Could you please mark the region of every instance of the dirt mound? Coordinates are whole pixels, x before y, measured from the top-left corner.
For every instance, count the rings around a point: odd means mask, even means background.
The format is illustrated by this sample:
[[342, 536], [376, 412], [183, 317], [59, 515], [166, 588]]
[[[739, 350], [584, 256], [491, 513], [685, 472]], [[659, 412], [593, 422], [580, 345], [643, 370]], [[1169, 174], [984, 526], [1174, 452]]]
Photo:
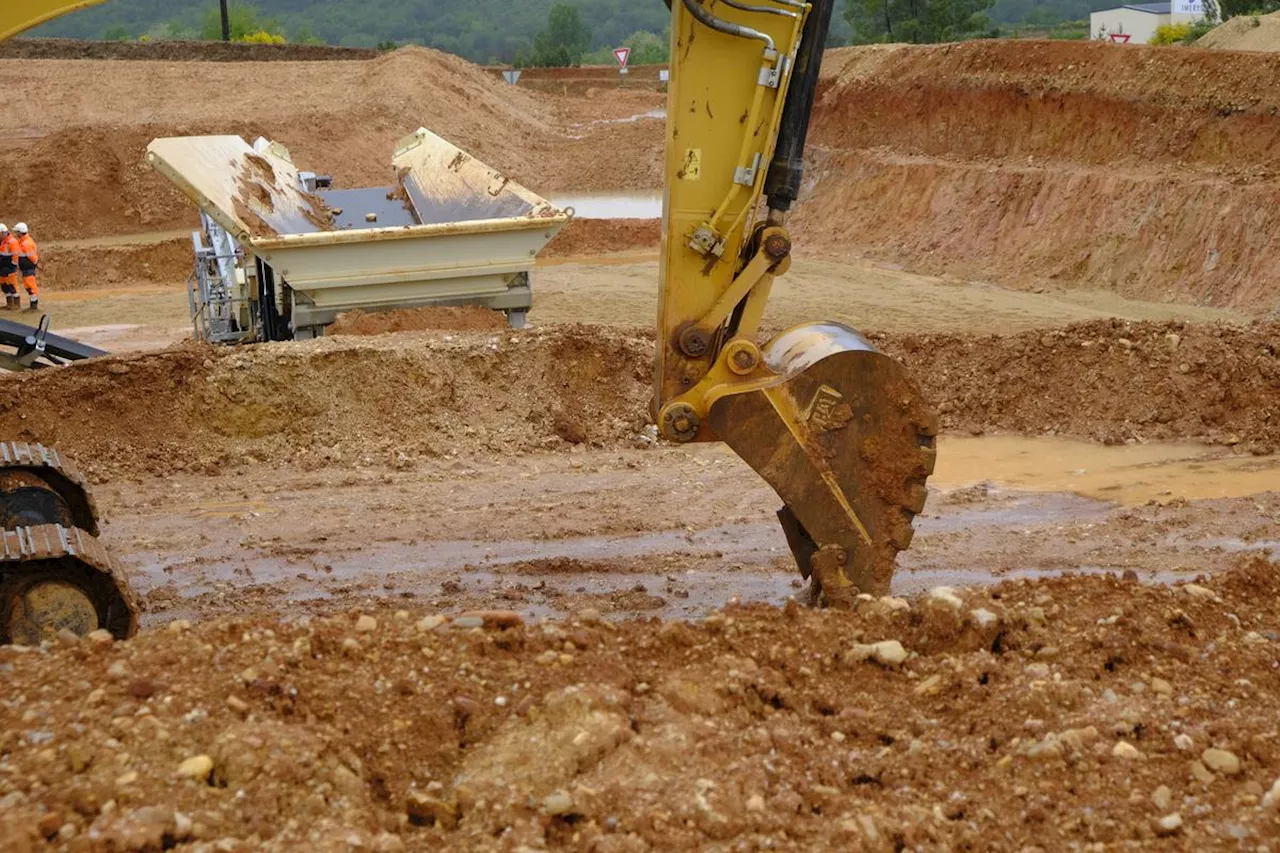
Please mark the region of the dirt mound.
[[[0, 197], [6, 217], [28, 221], [37, 240], [73, 239], [90, 235], [119, 235], [197, 226], [196, 207], [143, 161], [146, 144], [163, 133], [162, 128], [99, 126], [75, 131], [61, 131], [10, 147], [0, 158]], [[208, 125], [194, 132], [212, 132]]]
[[42, 251], [43, 285], [59, 292], [129, 285], [182, 285], [190, 276], [194, 262], [190, 240], [181, 238], [153, 244], [65, 248], [47, 248]]
[[1108, 577], [1006, 583], [981, 591], [864, 603], [856, 614], [734, 605], [694, 623], [576, 621], [525, 626], [517, 615], [492, 612], [454, 621], [402, 610], [306, 620], [228, 619], [149, 633], [125, 644], [70, 643], [43, 650], [0, 649], [10, 701], [0, 702], [6, 772], [0, 779], [0, 831], [14, 850], [44, 850], [44, 838], [75, 839], [83, 851], [143, 851], [181, 844], [194, 851], [528, 849], [619, 851], [765, 848], [784, 833], [796, 849], [1026, 849], [1054, 836], [1069, 846], [1134, 844], [1178, 851], [1217, 849], [1224, 834], [1249, 842], [1276, 837], [1277, 692], [1271, 622], [1280, 579], [1261, 559], [1199, 586], [1152, 587]]
[[339, 338], [229, 350], [191, 344], [158, 353], [114, 357], [0, 381], [0, 431], [42, 436], [98, 475], [207, 469], [285, 459], [301, 466], [399, 464], [417, 458], [468, 452], [517, 453], [578, 443], [605, 446], [629, 444], [645, 428], [650, 350], [648, 342], [616, 334], [607, 339], [570, 326], [550, 332]]
[[[250, 140], [260, 135], [285, 143], [298, 165], [332, 175], [340, 187], [391, 184], [390, 156], [397, 140], [423, 125], [537, 191], [610, 189], [656, 185], [662, 123], [621, 120], [652, 109], [662, 97], [654, 93], [625, 92], [608, 102], [565, 106], [556, 99], [513, 88], [460, 58], [421, 48], [405, 48], [365, 62], [235, 63], [44, 61], [34, 76], [27, 61], [0, 61], [0, 82], [20, 83], [29, 96], [11, 110], [7, 130], [0, 130], [0, 190], [4, 215], [29, 221], [46, 239], [68, 239], [174, 229], [195, 223], [194, 207], [143, 162], [145, 147], [155, 136], [237, 134]], [[635, 150], [635, 158], [601, 158], [600, 150]], [[147, 110], [135, 110], [136, 91], [148, 91]], [[73, 105], [64, 95], [69, 90], [79, 93]]]
[[815, 116], [811, 198], [799, 207], [794, 229], [802, 241], [839, 251], [858, 251], [920, 270], [1027, 286], [1052, 281], [1073, 286], [1115, 290], [1129, 297], [1270, 310], [1280, 293], [1273, 197], [1280, 177], [1272, 167], [1274, 140], [1280, 129], [1280, 67], [1262, 55], [1057, 42], [993, 41], [929, 47], [889, 47], [833, 51]]
[[[1058, 285], [1113, 290], [1133, 298], [1183, 301], [1255, 311], [1272, 310], [1280, 293], [1280, 264], [1276, 260], [1274, 140], [1280, 124], [1280, 70], [1261, 54], [1030, 41], [991, 41], [939, 46], [842, 49], [829, 53], [812, 135], [809, 197], [797, 208], [794, 229], [801, 248], [862, 254], [917, 270], [1021, 286]], [[287, 143], [301, 166], [333, 174], [341, 187], [386, 182], [389, 151], [400, 135], [424, 124], [537, 191], [648, 188], [661, 184], [662, 121], [644, 117], [663, 104], [660, 94], [626, 89], [602, 97], [556, 98], [505, 85], [488, 71], [435, 51], [410, 47], [366, 62], [232, 63], [45, 61], [35, 76], [23, 61], [0, 62], [0, 80], [23, 81], [28, 96], [13, 105], [0, 159], [0, 193], [10, 217], [26, 218], [46, 240], [186, 227], [195, 221], [191, 206], [140, 161], [147, 140], [158, 135], [221, 132], [270, 136]], [[573, 240], [619, 247], [613, 234], [576, 235], [574, 226], [551, 251], [575, 253]], [[147, 89], [148, 110], [133, 110], [135, 93]]]
[[576, 219], [569, 222], [548, 245], [541, 257], [562, 258], [654, 250], [658, 250], [661, 240], [661, 219], [630, 220]]
[[1264, 15], [1245, 15], [1232, 18], [1214, 29], [1195, 42], [1196, 47], [1224, 50], [1280, 52], [1280, 12]]
[[82, 60], [116, 60], [240, 62], [291, 61], [332, 61], [369, 59], [379, 55], [375, 49], [341, 47], [326, 45], [275, 45], [210, 41], [168, 41], [148, 42], [126, 41], [98, 41], [56, 38], [24, 38], [9, 39], [0, 43], [0, 59], [40, 60], [51, 59]]
[[422, 307], [370, 313], [358, 310], [342, 313], [326, 330], [326, 336], [348, 335], [353, 336], [369, 336], [397, 332], [432, 331], [502, 331], [508, 327], [505, 317], [501, 312], [479, 307]]
[[977, 433], [988, 431], [1079, 436], [1114, 443], [1193, 438], [1243, 447], [1255, 453], [1274, 453], [1280, 443], [1280, 324], [1260, 324], [1247, 328], [1192, 326], [1182, 323], [1132, 323], [1099, 320], [1058, 330], [977, 339], [948, 335], [897, 336], [878, 342], [908, 363], [927, 397], [940, 407], [944, 429]]
[[[230, 350], [186, 345], [160, 353], [117, 356], [0, 380], [0, 435], [57, 446], [99, 477], [184, 470], [210, 471], [284, 458], [304, 467], [394, 465], [455, 453], [511, 453], [562, 448], [579, 443], [608, 447], [634, 444], [648, 422], [652, 345], [644, 331], [568, 326], [527, 332], [467, 333], [341, 338]], [[1054, 433], [1114, 442], [1197, 438], [1266, 453], [1280, 445], [1280, 362], [1276, 342], [1280, 324], [1236, 328], [1174, 324], [1094, 322], [1055, 331], [976, 339], [952, 335], [876, 336], [877, 344], [906, 361], [927, 398], [941, 409], [947, 430], [970, 432]]]

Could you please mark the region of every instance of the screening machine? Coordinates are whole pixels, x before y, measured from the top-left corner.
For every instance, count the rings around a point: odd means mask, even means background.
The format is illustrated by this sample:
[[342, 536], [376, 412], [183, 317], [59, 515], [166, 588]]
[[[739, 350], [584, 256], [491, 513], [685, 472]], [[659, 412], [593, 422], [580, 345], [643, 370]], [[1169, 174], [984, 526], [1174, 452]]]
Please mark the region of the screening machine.
[[328, 177], [297, 169], [284, 145], [262, 139], [251, 145], [238, 136], [175, 137], [154, 140], [147, 149], [147, 161], [199, 206], [203, 230], [192, 235], [197, 262], [191, 285], [191, 308], [198, 338], [224, 343], [316, 337], [343, 311], [440, 306], [480, 305], [504, 312], [514, 328], [522, 326], [531, 303], [530, 272], [537, 254], [572, 216], [427, 130], [420, 129], [396, 145], [387, 187], [340, 189]]

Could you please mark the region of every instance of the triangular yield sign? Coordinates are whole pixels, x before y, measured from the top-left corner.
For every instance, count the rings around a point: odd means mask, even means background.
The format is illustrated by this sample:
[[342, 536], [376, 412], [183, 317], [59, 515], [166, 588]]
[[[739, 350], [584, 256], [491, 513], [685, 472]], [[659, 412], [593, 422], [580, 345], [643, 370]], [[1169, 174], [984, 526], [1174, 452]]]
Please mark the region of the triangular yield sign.
[[621, 68], [626, 68], [632, 48], [626, 47], [615, 48], [613, 52]]

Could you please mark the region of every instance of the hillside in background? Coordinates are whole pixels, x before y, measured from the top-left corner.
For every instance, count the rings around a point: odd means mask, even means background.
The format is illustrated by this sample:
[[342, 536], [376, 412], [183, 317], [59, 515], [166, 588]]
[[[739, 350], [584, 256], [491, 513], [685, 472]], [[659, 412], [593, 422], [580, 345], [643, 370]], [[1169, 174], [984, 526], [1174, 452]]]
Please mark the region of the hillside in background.
[[1087, 21], [1090, 13], [1122, 5], [1114, 0], [997, 0], [987, 14], [993, 22], [1004, 27], [1047, 27], [1066, 21]]
[[[477, 63], [510, 63], [529, 50], [537, 33], [546, 26], [550, 10], [558, 2], [569, 2], [578, 7], [591, 36], [587, 62], [609, 62], [609, 49], [627, 43], [636, 33], [652, 33], [664, 38], [669, 14], [661, 0], [367, 0], [357, 3], [340, 0], [252, 0], [258, 20], [292, 41], [363, 47], [418, 44], [457, 54]], [[153, 39], [211, 37], [216, 34], [216, 0], [109, 0], [101, 6], [73, 13], [33, 31], [32, 35], [92, 39]], [[1114, 0], [996, 0], [984, 13], [991, 23], [938, 38], [895, 39], [932, 41], [992, 34], [1085, 38], [1088, 12], [1114, 5]], [[868, 0], [838, 0], [829, 45], [847, 45], [854, 33], [846, 17], [846, 9], [856, 2], [866, 15], [876, 15], [879, 5]], [[858, 41], [880, 41], [884, 34], [872, 34]], [[1068, 32], [1057, 25], [1075, 21]]]
[[[531, 44], [535, 35], [546, 25], [550, 8], [561, 0], [368, 0], [358, 3], [335, 0], [256, 0], [253, 4], [265, 18], [275, 18], [290, 41], [319, 40], [336, 45], [369, 46], [391, 42], [399, 44], [415, 43], [457, 54], [476, 62], [508, 62]], [[34, 30], [31, 35], [93, 39], [150, 37], [159, 38], [185, 30], [197, 34], [218, 7], [212, 0], [110, 0], [101, 6], [74, 13]], [[670, 14], [661, 0], [568, 0], [579, 8], [590, 31], [593, 49], [616, 47], [638, 30], [663, 34]], [[846, 43], [850, 32], [842, 16], [844, 0], [838, 0], [840, 7], [832, 36], [837, 43]]]

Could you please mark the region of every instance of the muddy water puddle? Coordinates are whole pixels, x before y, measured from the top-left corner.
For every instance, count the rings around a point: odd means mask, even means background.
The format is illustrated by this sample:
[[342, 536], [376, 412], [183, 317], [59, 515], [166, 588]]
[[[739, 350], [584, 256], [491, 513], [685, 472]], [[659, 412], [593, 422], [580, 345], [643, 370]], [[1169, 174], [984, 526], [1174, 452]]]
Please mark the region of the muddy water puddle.
[[[284, 605], [374, 599], [406, 599], [414, 606], [457, 610], [456, 601], [480, 599], [539, 618], [561, 615], [584, 602], [627, 600], [616, 609], [620, 615], [657, 615], [667, 618], [692, 618], [734, 599], [780, 604], [802, 587], [780, 528], [769, 519], [698, 530], [661, 531], [624, 536], [594, 536], [540, 540], [375, 542], [351, 548], [266, 546], [242, 549], [217, 541], [180, 557], [154, 552], [133, 554], [134, 580], [140, 591], [166, 590], [162, 609], [145, 617], [147, 625], [195, 615], [211, 599], [231, 599], [256, 590]], [[1111, 509], [1110, 504], [1071, 495], [991, 492], [985, 505], [944, 506], [917, 519], [918, 542], [958, 533], [987, 539], [1003, 531], [1042, 528], [1067, 520], [1077, 524], [1100, 523]], [[985, 552], [949, 555], [943, 563], [920, 549], [903, 554], [893, 592], [906, 595], [941, 585], [983, 585], [1014, 577], [1046, 577], [1064, 572], [1028, 557], [1027, 563], [992, 571]], [[274, 511], [259, 501], [213, 501], [184, 509], [204, 522]], [[1102, 573], [1113, 569], [1087, 566], [1073, 571]], [[1144, 579], [1163, 582], [1164, 576], [1146, 572]]]
[[1256, 457], [1234, 453], [1228, 449], [1197, 444], [1170, 444], [1158, 443], [1110, 446], [1053, 437], [1035, 438], [1013, 436], [945, 437], [939, 440], [938, 466], [930, 485], [945, 491], [989, 482], [1011, 489], [1070, 493], [1131, 506], [1176, 499], [1193, 500], [1240, 497], [1280, 490], [1280, 456]]
[[[560, 615], [588, 605], [616, 615], [691, 618], [734, 599], [779, 603], [797, 592], [799, 580], [783, 535], [771, 516], [775, 498], [760, 480], [721, 446], [689, 449], [651, 467], [627, 468], [647, 455], [592, 454], [576, 475], [551, 456], [528, 494], [596, 495], [602, 503], [600, 522], [564, 536], [538, 536], [536, 523], [489, 542], [438, 524], [375, 534], [357, 527], [327, 527], [324, 535], [299, 534], [290, 520], [313, 509], [306, 479], [296, 488], [229, 499], [214, 486], [201, 498], [171, 505], [163, 527], [175, 546], [143, 545], [123, 558], [134, 567], [136, 586], [154, 602], [147, 623], [256, 606], [297, 610], [342, 608], [378, 601], [451, 612], [478, 606], [510, 607], [534, 617]], [[1250, 457], [1200, 445], [1141, 445], [1109, 447], [1058, 438], [943, 437], [929, 505], [916, 522], [916, 543], [900, 556], [894, 591], [905, 595], [940, 585], [983, 585], [1011, 578], [1136, 570], [1143, 582], [1165, 582], [1227, 567], [1245, 555], [1280, 555], [1280, 529], [1261, 508], [1280, 492], [1280, 468], [1275, 457]], [[617, 491], [644, 490], [654, 477], [665, 479], [687, 467], [709, 472], [705, 488], [746, 496], [731, 521], [704, 501], [677, 528], [617, 533], [605, 517], [621, 508], [634, 509]], [[383, 493], [365, 488], [341, 493], [360, 517]], [[470, 475], [429, 473], [430, 492], [447, 491]], [[159, 520], [142, 514], [134, 523], [142, 534]], [[202, 531], [198, 545], [180, 535], [192, 529]], [[1164, 507], [1176, 497], [1204, 503]], [[505, 476], [498, 468], [482, 476]]]

